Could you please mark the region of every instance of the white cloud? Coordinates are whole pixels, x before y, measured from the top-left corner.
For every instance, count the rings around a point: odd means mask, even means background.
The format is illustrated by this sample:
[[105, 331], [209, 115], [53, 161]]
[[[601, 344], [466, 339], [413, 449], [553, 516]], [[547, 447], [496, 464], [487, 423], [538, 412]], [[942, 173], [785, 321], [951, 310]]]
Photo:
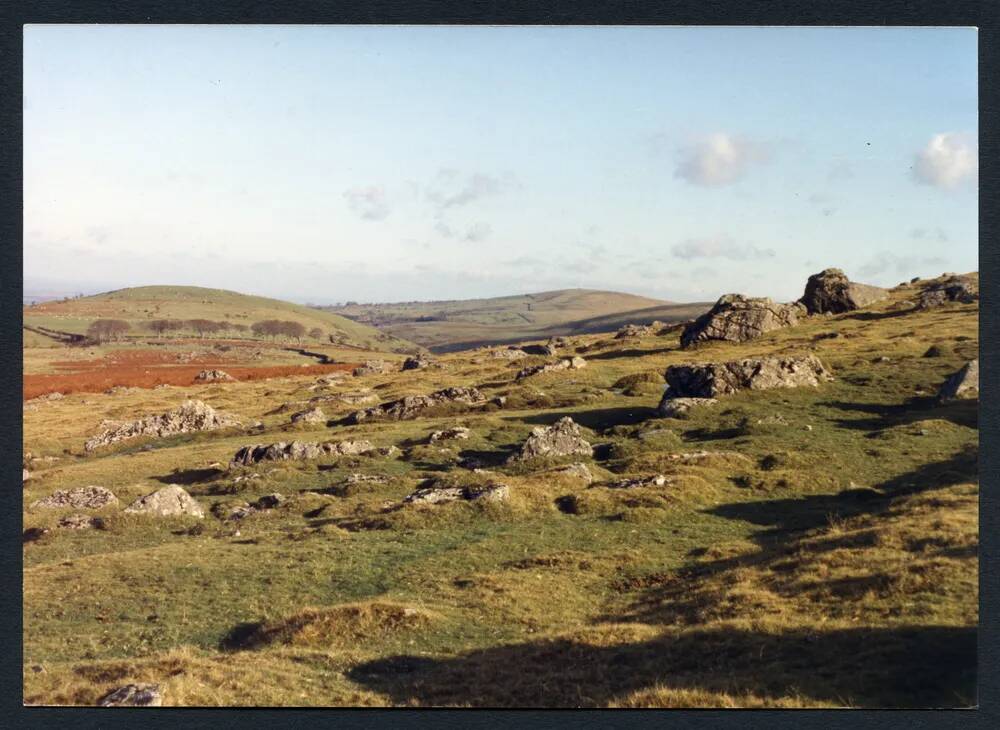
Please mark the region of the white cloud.
[[390, 214], [390, 210], [385, 191], [382, 186], [371, 186], [367, 187], [356, 187], [345, 191], [343, 195], [352, 211], [365, 220], [380, 221], [385, 219]]
[[950, 239], [942, 228], [938, 227], [933, 229], [917, 228], [913, 229], [910, 234], [911, 238], [918, 240], [929, 240], [942, 243], [946, 242]]
[[427, 200], [434, 205], [439, 214], [448, 209], [463, 206], [481, 199], [497, 195], [516, 185], [512, 178], [501, 178], [482, 173], [475, 173], [463, 176], [453, 169], [441, 169], [431, 184], [426, 188], [425, 195]]
[[912, 170], [914, 178], [917, 182], [943, 188], [954, 188], [965, 180], [975, 178], [978, 172], [978, 150], [975, 140], [968, 135], [962, 133], [948, 132], [933, 135], [923, 150], [916, 154]]
[[923, 257], [911, 255], [902, 256], [889, 252], [882, 251], [858, 270], [862, 276], [873, 277], [894, 271], [896, 275], [905, 276], [920, 275], [927, 276], [931, 274], [929, 267], [940, 267], [946, 265], [946, 260], [941, 257]]
[[468, 227], [462, 240], [469, 242], [477, 242], [485, 240], [491, 234], [492, 230], [491, 226], [487, 223], [483, 222], [478, 222]]
[[751, 244], [741, 244], [724, 235], [711, 237], [688, 239], [673, 246], [670, 251], [675, 257], [687, 260], [703, 258], [723, 258], [738, 261], [758, 260], [772, 258], [776, 255], [774, 249], [763, 249]]
[[767, 161], [768, 155], [767, 150], [760, 144], [741, 137], [723, 133], [715, 133], [703, 138], [679, 151], [679, 161], [675, 171], [675, 176], [694, 184], [711, 187], [722, 186], [734, 183], [743, 177], [751, 166]]

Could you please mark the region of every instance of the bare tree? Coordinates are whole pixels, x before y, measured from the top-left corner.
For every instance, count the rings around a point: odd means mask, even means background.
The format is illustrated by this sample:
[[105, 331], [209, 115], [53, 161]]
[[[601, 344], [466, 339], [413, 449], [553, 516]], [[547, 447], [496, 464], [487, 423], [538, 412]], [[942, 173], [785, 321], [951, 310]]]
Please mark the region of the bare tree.
[[116, 319], [97, 319], [88, 326], [87, 332], [88, 336], [97, 341], [98, 343], [108, 341], [121, 339], [131, 328], [129, 324], [125, 321]]
[[310, 330], [308, 334], [310, 338], [315, 339], [321, 339], [324, 337], [324, 333], [322, 329], [318, 327], [315, 327]]

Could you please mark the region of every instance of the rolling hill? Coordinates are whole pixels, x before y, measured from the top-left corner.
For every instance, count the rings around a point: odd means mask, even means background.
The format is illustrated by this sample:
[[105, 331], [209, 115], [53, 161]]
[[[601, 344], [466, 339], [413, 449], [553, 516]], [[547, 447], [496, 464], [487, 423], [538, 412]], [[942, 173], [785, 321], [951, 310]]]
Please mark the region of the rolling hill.
[[612, 331], [627, 323], [647, 323], [657, 319], [670, 322], [691, 319], [709, 308], [710, 303], [680, 304], [618, 292], [581, 289], [568, 289], [531, 294], [481, 299], [381, 304], [350, 304], [338, 307], [322, 307], [324, 311], [334, 312], [357, 322], [371, 325], [397, 337], [417, 343], [439, 353], [473, 348], [486, 344], [499, 344], [554, 336]]
[[[146, 286], [118, 290], [86, 297], [42, 303], [23, 308], [23, 324], [28, 327], [44, 328], [74, 334], [82, 334], [93, 321], [100, 318], [125, 320], [135, 331], [148, 333], [148, 322], [161, 319], [190, 320], [199, 318], [225, 322], [248, 327], [255, 322], [268, 319], [288, 320], [301, 323], [308, 330], [319, 327], [326, 341], [329, 335], [337, 338], [340, 344], [371, 350], [392, 351], [412, 351], [418, 349], [411, 343], [378, 331], [368, 325], [335, 314], [284, 301], [225, 290], [182, 286]], [[177, 334], [192, 334], [191, 330], [181, 329]]]

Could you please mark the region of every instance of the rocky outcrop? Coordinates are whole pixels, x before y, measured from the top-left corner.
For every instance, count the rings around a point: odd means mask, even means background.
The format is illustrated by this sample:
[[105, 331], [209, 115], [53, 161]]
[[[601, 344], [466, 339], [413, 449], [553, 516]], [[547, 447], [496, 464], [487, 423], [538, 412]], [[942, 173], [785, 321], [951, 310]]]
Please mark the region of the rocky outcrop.
[[121, 424], [111, 424], [100, 433], [85, 442], [84, 449], [89, 452], [114, 443], [141, 437], [161, 437], [190, 432], [212, 430], [239, 425], [239, 421], [234, 417], [220, 413], [202, 401], [188, 400], [176, 409], [162, 414], [148, 416], [132, 422]]
[[486, 502], [504, 502], [509, 498], [510, 490], [508, 485], [500, 483], [491, 483], [483, 485], [461, 487], [453, 486], [432, 486], [420, 488], [404, 498], [404, 503], [431, 504], [437, 504], [462, 500], [472, 501], [479, 500]]
[[361, 455], [376, 451], [374, 445], [366, 440], [345, 440], [337, 442], [313, 443], [294, 441], [290, 443], [279, 442], [268, 445], [248, 445], [239, 449], [230, 462], [230, 467], [248, 466], [265, 461], [298, 460], [309, 460], [327, 456]]
[[488, 398], [475, 387], [451, 387], [426, 395], [417, 395], [409, 396], [377, 406], [352, 413], [347, 419], [349, 423], [356, 424], [373, 420], [408, 420], [437, 409], [445, 410], [454, 405], [473, 406], [485, 404]]
[[686, 397], [671, 397], [665, 394], [661, 400], [658, 407], [657, 412], [660, 417], [667, 418], [685, 418], [691, 409], [715, 405], [718, 401], [714, 398]]
[[143, 514], [158, 517], [164, 517], [187, 516], [199, 518], [204, 518], [205, 514], [200, 504], [178, 485], [168, 485], [136, 500], [123, 511], [127, 513]]
[[971, 361], [947, 379], [940, 389], [938, 396], [939, 401], [944, 402], [967, 399], [979, 399], [979, 363], [977, 359]]
[[234, 381], [234, 378], [224, 371], [213, 369], [211, 370], [203, 370], [195, 376], [195, 381], [206, 382], [229, 381]]
[[842, 313], [858, 309], [888, 297], [888, 291], [879, 287], [851, 282], [842, 270], [835, 268], [829, 268], [808, 278], [803, 296], [799, 301], [804, 305], [809, 314]]
[[927, 285], [921, 293], [917, 305], [918, 309], [928, 309], [943, 305], [948, 302], [971, 303], [978, 301], [979, 297], [979, 287], [977, 279], [971, 276], [947, 274]]
[[767, 298], [752, 298], [737, 294], [728, 294], [721, 297], [709, 311], [684, 328], [681, 335], [681, 346], [685, 348], [702, 341], [716, 340], [743, 342], [756, 338], [770, 331], [798, 324], [798, 317], [805, 313], [805, 308], [800, 304], [778, 304]]
[[573, 356], [575, 357], [563, 359], [555, 363], [546, 364], [525, 368], [519, 371], [516, 376], [516, 380], [520, 380], [532, 376], [550, 372], [556, 372], [569, 369], [581, 369], [586, 367], [586, 360], [578, 356]]
[[97, 705], [103, 707], [158, 707], [162, 705], [163, 696], [159, 684], [129, 684], [118, 688], [106, 694], [99, 699]]
[[528, 461], [536, 458], [578, 455], [590, 457], [593, 453], [593, 446], [583, 438], [579, 425], [568, 416], [562, 418], [553, 425], [546, 427], [536, 427], [521, 447], [520, 451], [506, 461], [511, 464]]
[[653, 333], [653, 327], [633, 324], [626, 324], [617, 331], [613, 339], [622, 339], [640, 337], [649, 335]]
[[429, 437], [429, 443], [434, 443], [445, 440], [468, 440], [472, 432], [469, 428], [460, 426], [444, 430], [434, 431]]
[[747, 359], [727, 362], [690, 365], [678, 365], [667, 368], [665, 375], [668, 385], [664, 400], [678, 398], [713, 398], [746, 389], [757, 390], [818, 385], [832, 378], [818, 358], [812, 355], [798, 357]]
[[31, 503], [30, 508], [54, 508], [97, 509], [118, 505], [118, 498], [108, 489], [98, 486], [87, 486], [64, 490], [59, 490], [47, 497]]
[[290, 419], [291, 423], [312, 424], [319, 424], [327, 422], [327, 417], [319, 407], [314, 408], [298, 412], [292, 415]]

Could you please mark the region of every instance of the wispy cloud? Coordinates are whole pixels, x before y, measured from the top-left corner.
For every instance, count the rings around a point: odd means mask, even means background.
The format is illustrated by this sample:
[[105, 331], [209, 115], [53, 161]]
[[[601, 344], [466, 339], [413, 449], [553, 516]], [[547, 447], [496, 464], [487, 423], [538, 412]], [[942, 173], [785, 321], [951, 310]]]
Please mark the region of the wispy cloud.
[[772, 258], [776, 255], [774, 249], [762, 248], [750, 243], [742, 244], [725, 235], [706, 238], [693, 238], [674, 245], [671, 249], [671, 253], [678, 258], [686, 260], [691, 260], [703, 258], [722, 258], [737, 261], [759, 260]]
[[465, 206], [473, 202], [497, 195], [515, 186], [515, 181], [510, 177], [503, 178], [483, 173], [462, 174], [453, 169], [442, 169], [424, 191], [426, 199], [440, 212], [453, 208]]
[[675, 176], [695, 185], [715, 187], [731, 184], [741, 179], [752, 166], [765, 162], [769, 157], [769, 152], [764, 145], [739, 136], [719, 132], [709, 135], [679, 150], [679, 159], [675, 172]]
[[942, 228], [937, 227], [932, 229], [924, 228], [915, 228], [910, 233], [910, 237], [916, 240], [928, 240], [943, 243], [949, 241], [949, 237]]
[[917, 182], [943, 188], [954, 188], [966, 180], [975, 178], [978, 172], [978, 150], [975, 140], [969, 135], [962, 133], [948, 132], [934, 135], [923, 149], [916, 154], [912, 170], [913, 176]]
[[488, 223], [482, 222], [477, 222], [467, 228], [462, 240], [469, 242], [479, 242], [484, 240], [489, 237], [492, 231], [492, 227]]
[[381, 185], [352, 188], [344, 192], [343, 196], [347, 202], [350, 209], [364, 220], [381, 221], [388, 217], [390, 210], [385, 190]]
[[941, 257], [923, 257], [911, 255], [899, 255], [883, 250], [858, 270], [862, 276], [872, 277], [891, 272], [901, 276], [909, 276], [919, 274], [925, 275], [929, 273], [927, 269], [931, 267], [938, 267], [946, 265], [946, 260]]

